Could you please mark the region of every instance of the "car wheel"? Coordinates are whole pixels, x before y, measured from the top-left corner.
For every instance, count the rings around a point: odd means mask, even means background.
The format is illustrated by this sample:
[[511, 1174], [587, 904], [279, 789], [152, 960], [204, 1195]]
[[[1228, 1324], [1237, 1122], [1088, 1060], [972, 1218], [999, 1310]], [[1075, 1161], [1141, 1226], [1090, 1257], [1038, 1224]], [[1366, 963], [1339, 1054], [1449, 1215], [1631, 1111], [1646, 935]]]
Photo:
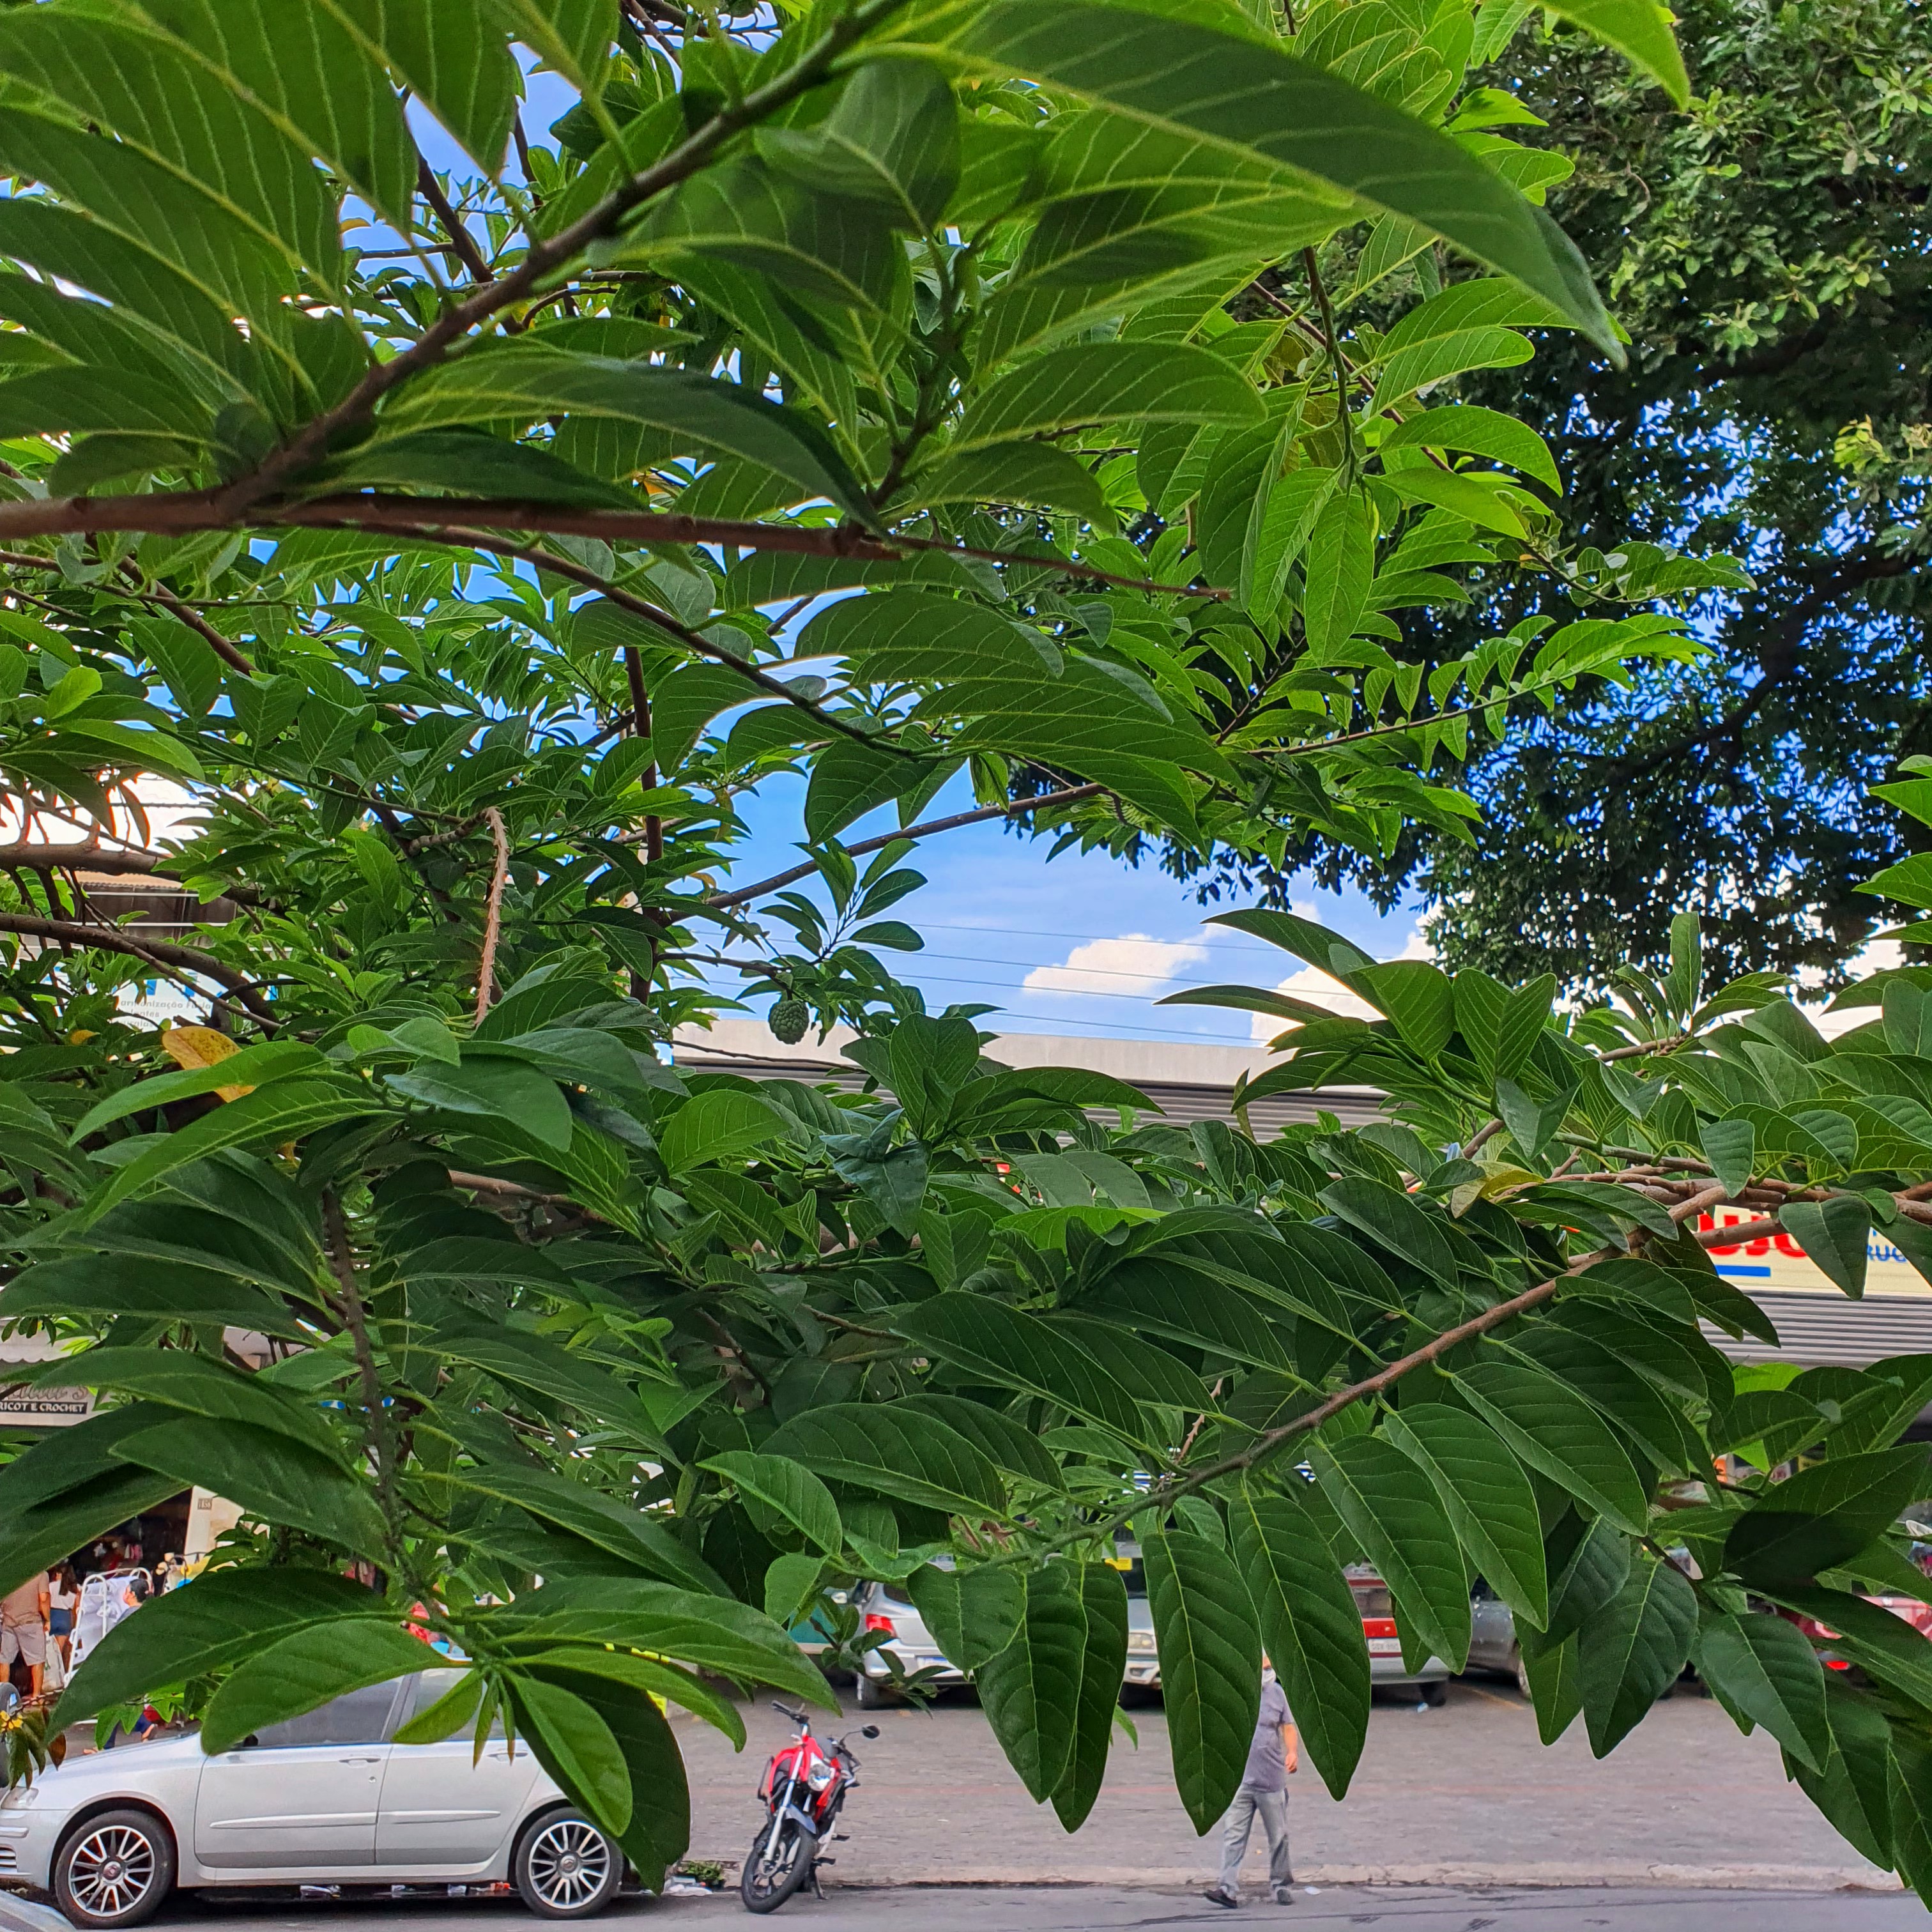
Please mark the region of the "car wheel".
[[616, 1896], [622, 1880], [624, 1861], [620, 1849], [603, 1832], [574, 1810], [560, 1810], [545, 1814], [526, 1829], [518, 1844], [512, 1867], [512, 1880], [525, 1905], [538, 1916], [561, 1919], [583, 1918], [602, 1909]]
[[128, 1808], [102, 1814], [86, 1821], [68, 1837], [56, 1856], [52, 1888], [60, 1910], [74, 1926], [90, 1928], [118, 1928], [140, 1924], [151, 1917], [173, 1888], [176, 1871], [174, 1844], [166, 1828], [151, 1814]]
[[1438, 1681], [1424, 1684], [1419, 1687], [1420, 1701], [1428, 1708], [1438, 1708], [1444, 1706], [1448, 1700], [1448, 1688], [1446, 1682]]
[[861, 1670], [856, 1677], [855, 1700], [857, 1707], [862, 1709], [876, 1709], [885, 1708], [896, 1701], [892, 1694], [883, 1680], [875, 1679]]

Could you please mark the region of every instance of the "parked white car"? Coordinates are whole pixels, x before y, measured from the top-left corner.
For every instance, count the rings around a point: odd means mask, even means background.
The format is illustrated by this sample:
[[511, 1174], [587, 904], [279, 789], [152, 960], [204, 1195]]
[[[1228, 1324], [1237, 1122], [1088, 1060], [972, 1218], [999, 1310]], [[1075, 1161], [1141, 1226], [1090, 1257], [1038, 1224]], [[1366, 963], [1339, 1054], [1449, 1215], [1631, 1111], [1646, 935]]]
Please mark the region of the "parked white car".
[[626, 1874], [622, 1850], [572, 1806], [524, 1745], [512, 1750], [496, 1731], [476, 1762], [468, 1732], [430, 1746], [394, 1744], [394, 1730], [450, 1688], [458, 1673], [440, 1668], [344, 1696], [302, 1717], [265, 1729], [236, 1749], [209, 1757], [191, 1732], [77, 1756], [0, 1798], [0, 1874], [50, 1890], [68, 1919], [89, 1932], [134, 1926], [148, 1918], [175, 1888], [512, 1882], [533, 1912], [556, 1919], [585, 1917], [613, 1899]]

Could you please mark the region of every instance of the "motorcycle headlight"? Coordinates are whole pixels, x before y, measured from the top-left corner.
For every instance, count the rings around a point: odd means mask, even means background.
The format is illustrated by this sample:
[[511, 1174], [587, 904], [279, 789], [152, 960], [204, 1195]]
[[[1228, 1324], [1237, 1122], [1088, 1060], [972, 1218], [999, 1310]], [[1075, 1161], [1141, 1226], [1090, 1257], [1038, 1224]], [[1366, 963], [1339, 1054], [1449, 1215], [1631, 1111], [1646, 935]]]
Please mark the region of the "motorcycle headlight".
[[829, 1786], [836, 1775], [836, 1767], [829, 1761], [820, 1760], [812, 1766], [807, 1774], [806, 1781], [809, 1788], [814, 1791], [822, 1791]]

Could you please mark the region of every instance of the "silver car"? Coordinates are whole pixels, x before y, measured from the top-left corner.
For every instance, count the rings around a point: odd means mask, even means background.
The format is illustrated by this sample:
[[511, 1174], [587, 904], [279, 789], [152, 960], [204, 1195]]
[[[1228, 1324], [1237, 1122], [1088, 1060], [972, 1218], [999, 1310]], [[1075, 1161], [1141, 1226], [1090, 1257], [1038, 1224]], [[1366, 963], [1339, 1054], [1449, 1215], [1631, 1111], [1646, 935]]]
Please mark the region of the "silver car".
[[148, 1918], [173, 1888], [308, 1883], [344, 1886], [512, 1882], [532, 1911], [549, 1918], [581, 1918], [610, 1901], [626, 1875], [621, 1850], [572, 1806], [524, 1746], [512, 1750], [495, 1730], [477, 1762], [466, 1732], [436, 1745], [397, 1745], [394, 1731], [449, 1689], [459, 1673], [440, 1668], [345, 1695], [304, 1716], [264, 1729], [237, 1748], [211, 1757], [191, 1732], [76, 1756], [0, 1798], [0, 1875], [50, 1890], [69, 1921], [83, 1929], [129, 1928]]
[[1361, 1618], [1370, 1659], [1372, 1689], [1413, 1690], [1426, 1706], [1438, 1706], [1446, 1702], [1448, 1666], [1442, 1659], [1431, 1655], [1412, 1672], [1405, 1664], [1392, 1597], [1388, 1586], [1378, 1574], [1365, 1566], [1350, 1566], [1345, 1573]]
[[[874, 1582], [860, 1585], [853, 1600], [863, 1616], [865, 1629], [884, 1633], [904, 1675], [927, 1669], [936, 1673], [926, 1681], [940, 1689], [964, 1686], [967, 1676], [948, 1659], [914, 1604], [890, 1585]], [[1153, 1623], [1137, 1546], [1123, 1544], [1116, 1566], [1123, 1571], [1128, 1600], [1128, 1652], [1124, 1678], [1124, 1689], [1157, 1690], [1160, 1681]], [[891, 1670], [877, 1649], [867, 1653], [856, 1679], [856, 1702], [862, 1708], [877, 1708], [892, 1700]]]

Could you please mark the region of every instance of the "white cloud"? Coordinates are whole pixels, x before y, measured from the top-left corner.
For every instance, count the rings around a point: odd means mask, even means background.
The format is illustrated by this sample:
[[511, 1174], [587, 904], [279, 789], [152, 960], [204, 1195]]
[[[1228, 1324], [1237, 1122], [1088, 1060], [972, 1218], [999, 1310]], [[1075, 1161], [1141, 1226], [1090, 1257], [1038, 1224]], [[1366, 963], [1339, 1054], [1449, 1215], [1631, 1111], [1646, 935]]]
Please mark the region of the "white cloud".
[[1034, 968], [1022, 982], [1028, 990], [1065, 994], [1109, 994], [1143, 998], [1167, 986], [1185, 968], [1203, 962], [1208, 956], [1205, 945], [1195, 941], [1170, 942], [1156, 940], [1144, 934], [1130, 934], [1117, 938], [1096, 940], [1075, 946], [1061, 964]]
[[[1332, 976], [1310, 965], [1277, 982], [1273, 991], [1323, 1007], [1336, 1016], [1372, 1020], [1382, 1017], [1373, 1006]], [[1251, 1016], [1251, 1037], [1256, 1043], [1266, 1045], [1293, 1024], [1269, 1014], [1257, 1012]], [[1434, 950], [1419, 928], [1412, 932], [1397, 959], [1432, 959]], [[1294, 909], [1312, 916], [1308, 910], [1298, 906]]]

